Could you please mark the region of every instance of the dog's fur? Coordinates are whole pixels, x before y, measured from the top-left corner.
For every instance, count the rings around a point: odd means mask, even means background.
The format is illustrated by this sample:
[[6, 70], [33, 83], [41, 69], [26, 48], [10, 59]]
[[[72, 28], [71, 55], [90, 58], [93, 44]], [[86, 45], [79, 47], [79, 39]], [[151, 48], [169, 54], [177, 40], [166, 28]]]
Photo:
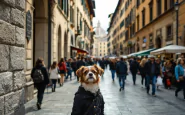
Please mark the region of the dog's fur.
[[96, 94], [97, 91], [98, 93], [99, 88], [99, 84], [100, 80], [99, 75], [101, 76], [103, 73], [104, 72], [102, 68], [101, 68], [96, 65], [92, 65], [94, 66], [87, 66], [89, 67], [82, 66], [81, 68], [76, 71], [76, 74], [79, 78], [82, 85], [86, 91], [90, 91], [91, 93]]

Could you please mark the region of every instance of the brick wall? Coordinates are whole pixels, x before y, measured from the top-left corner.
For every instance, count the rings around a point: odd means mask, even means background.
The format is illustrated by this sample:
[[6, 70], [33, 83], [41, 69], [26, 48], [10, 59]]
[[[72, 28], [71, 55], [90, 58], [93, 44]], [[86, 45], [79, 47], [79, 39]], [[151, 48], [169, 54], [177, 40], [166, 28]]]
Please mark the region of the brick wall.
[[25, 108], [24, 107], [24, 97], [25, 93], [24, 88], [25, 83], [24, 70], [25, 50], [24, 46], [25, 42], [25, 28], [24, 30], [25, 22], [25, 0], [0, 0], [0, 115], [7, 115], [11, 114], [18, 115], [24, 115]]

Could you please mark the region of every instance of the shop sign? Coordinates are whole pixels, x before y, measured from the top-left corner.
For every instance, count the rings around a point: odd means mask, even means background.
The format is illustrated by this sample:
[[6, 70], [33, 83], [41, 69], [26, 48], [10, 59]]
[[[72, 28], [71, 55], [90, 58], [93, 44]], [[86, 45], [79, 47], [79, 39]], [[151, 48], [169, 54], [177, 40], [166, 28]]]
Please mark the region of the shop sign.
[[29, 41], [31, 39], [32, 29], [32, 17], [30, 12], [29, 10], [26, 14], [26, 37]]

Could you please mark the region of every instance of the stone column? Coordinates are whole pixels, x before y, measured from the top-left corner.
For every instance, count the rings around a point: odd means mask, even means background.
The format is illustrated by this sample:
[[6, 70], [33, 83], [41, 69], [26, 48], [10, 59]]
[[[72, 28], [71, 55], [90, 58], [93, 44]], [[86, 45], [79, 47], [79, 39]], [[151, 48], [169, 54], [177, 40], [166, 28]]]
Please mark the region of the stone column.
[[25, 22], [25, 12], [24, 14], [25, 6], [25, 0], [0, 0], [0, 115], [25, 115], [24, 100], [25, 90], [24, 92], [25, 79], [24, 75], [25, 51], [24, 47], [25, 41], [25, 28], [24, 30]]

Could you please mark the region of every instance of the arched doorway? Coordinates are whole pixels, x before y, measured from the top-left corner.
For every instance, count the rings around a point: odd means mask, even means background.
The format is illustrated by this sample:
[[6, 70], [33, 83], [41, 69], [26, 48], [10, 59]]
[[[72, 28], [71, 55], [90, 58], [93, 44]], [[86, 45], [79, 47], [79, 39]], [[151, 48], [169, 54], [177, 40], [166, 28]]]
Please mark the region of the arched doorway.
[[34, 21], [33, 32], [33, 64], [35, 64], [35, 62], [39, 57], [43, 58], [46, 65], [47, 67], [48, 63], [48, 53], [47, 55], [48, 49], [48, 45], [47, 41], [48, 37], [48, 26], [47, 19], [48, 21], [47, 13], [48, 11], [47, 6], [48, 2], [44, 0], [34, 0], [34, 9], [35, 7], [34, 14], [34, 18], [32, 19], [34, 19], [33, 23]]
[[61, 54], [63, 53], [61, 52], [62, 50], [62, 43], [61, 45], [62, 39], [61, 30], [61, 26], [59, 26], [58, 31], [58, 60], [59, 62], [62, 56]]
[[66, 31], [64, 34], [64, 57], [67, 58], [68, 56], [68, 36]]
[[161, 37], [157, 37], [156, 42], [156, 48], [161, 48], [162, 46], [162, 44]]

